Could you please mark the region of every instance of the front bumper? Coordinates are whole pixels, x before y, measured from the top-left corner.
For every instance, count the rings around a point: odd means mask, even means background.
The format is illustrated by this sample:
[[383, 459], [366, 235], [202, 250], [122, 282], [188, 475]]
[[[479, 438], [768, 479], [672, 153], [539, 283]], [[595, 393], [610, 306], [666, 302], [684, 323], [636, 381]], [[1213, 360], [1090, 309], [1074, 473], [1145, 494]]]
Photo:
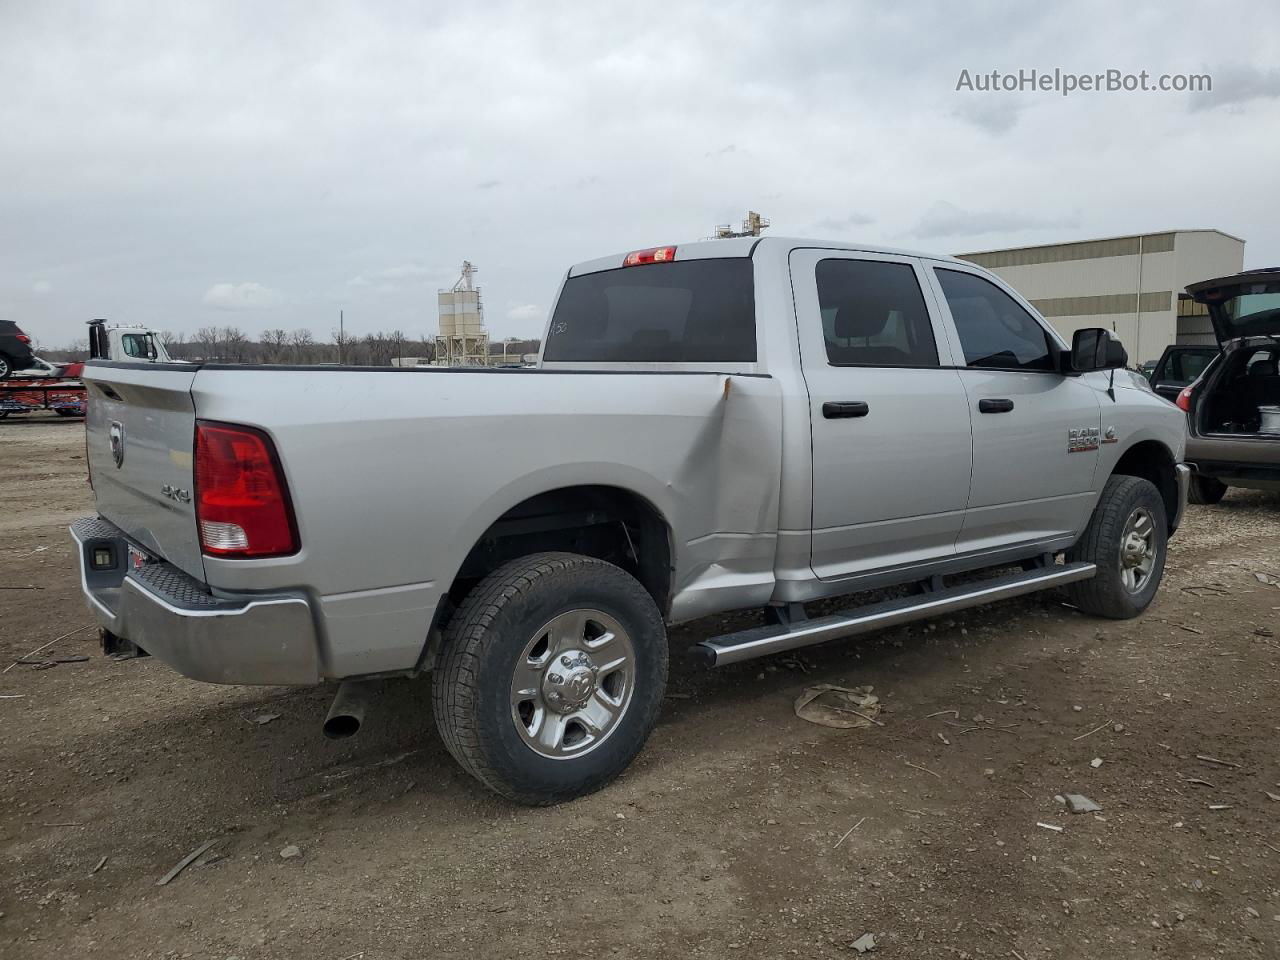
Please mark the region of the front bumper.
[[1191, 468], [1185, 463], [1175, 464], [1175, 472], [1177, 484], [1177, 503], [1173, 517], [1170, 523], [1170, 533], [1177, 530], [1183, 517], [1187, 504], [1191, 473]]
[[[130, 570], [128, 540], [120, 529], [96, 516], [77, 520], [69, 530], [78, 547], [82, 589], [89, 607], [102, 627], [134, 644], [191, 679], [228, 684], [314, 684], [320, 681], [319, 645], [312, 610], [305, 596], [289, 594], [214, 596], [205, 585], [167, 562], [150, 562]], [[106, 566], [94, 563], [95, 554], [112, 561]]]

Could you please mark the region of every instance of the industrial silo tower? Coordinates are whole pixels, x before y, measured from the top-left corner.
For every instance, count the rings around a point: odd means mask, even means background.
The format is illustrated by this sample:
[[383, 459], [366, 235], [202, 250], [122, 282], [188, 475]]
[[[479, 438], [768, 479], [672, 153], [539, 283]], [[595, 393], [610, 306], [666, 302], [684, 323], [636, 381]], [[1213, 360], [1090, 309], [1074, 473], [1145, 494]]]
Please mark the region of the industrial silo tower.
[[436, 339], [435, 364], [445, 366], [484, 366], [489, 364], [489, 348], [488, 335], [484, 327], [480, 289], [474, 285], [473, 278], [478, 269], [470, 262], [464, 260], [460, 277], [450, 290], [438, 292], [439, 318], [439, 333]]

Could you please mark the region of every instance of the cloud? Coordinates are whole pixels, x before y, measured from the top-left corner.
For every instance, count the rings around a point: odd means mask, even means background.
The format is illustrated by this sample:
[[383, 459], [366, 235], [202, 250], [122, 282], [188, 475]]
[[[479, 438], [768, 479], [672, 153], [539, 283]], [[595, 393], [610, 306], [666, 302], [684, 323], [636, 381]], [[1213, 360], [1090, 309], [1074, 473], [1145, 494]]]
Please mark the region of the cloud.
[[946, 201], [938, 201], [931, 206], [909, 232], [911, 236], [922, 238], [940, 238], [998, 233], [1015, 233], [1031, 229], [1072, 228], [1078, 226], [1078, 220], [1072, 217], [1041, 216], [1029, 213], [993, 210], [975, 211], [962, 209]]
[[987, 95], [977, 94], [975, 99], [966, 100], [963, 105], [953, 112], [953, 116], [992, 135], [1001, 135], [1009, 132], [1017, 125], [1021, 112], [1029, 105], [1008, 95]]
[[49, 294], [53, 289], [53, 284], [49, 281], [45, 279], [37, 279], [32, 286], [32, 292], [40, 297]]
[[546, 321], [546, 309], [534, 304], [523, 304], [509, 308], [506, 314], [506, 321], [524, 326], [535, 324], [541, 325]]
[[225, 283], [213, 284], [203, 296], [203, 304], [217, 309], [234, 311], [264, 309], [278, 305], [282, 299], [278, 291], [255, 282], [245, 282], [237, 284]]
[[452, 271], [429, 267], [421, 264], [407, 263], [362, 273], [346, 282], [349, 287], [366, 287], [375, 286], [382, 290], [408, 284], [426, 283], [433, 282], [438, 284], [443, 282]]
[[1280, 68], [1263, 69], [1249, 65], [1239, 65], [1220, 70], [1212, 70], [1212, 91], [1189, 94], [1188, 108], [1192, 113], [1221, 107], [1236, 107], [1255, 100], [1273, 100], [1280, 97]]
[[481, 190], [491, 190], [501, 185], [502, 181], [498, 179], [487, 179], [476, 184], [476, 189]]
[[819, 232], [834, 234], [839, 234], [852, 228], [866, 226], [876, 222], [874, 217], [858, 212], [853, 212], [843, 216], [827, 216], [813, 223]]

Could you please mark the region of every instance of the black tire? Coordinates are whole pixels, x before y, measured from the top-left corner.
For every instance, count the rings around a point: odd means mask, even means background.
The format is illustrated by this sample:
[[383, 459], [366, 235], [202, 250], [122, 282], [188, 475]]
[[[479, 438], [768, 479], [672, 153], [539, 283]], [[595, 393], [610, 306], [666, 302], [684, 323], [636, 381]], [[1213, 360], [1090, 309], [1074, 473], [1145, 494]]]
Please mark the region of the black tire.
[[0, 354], [0, 381], [8, 378], [12, 372], [13, 368], [11, 362], [7, 356]]
[[1190, 479], [1188, 494], [1188, 501], [1193, 504], [1206, 505], [1216, 504], [1222, 500], [1228, 488], [1226, 484], [1216, 478], [1198, 475], [1193, 475]]
[[[639, 753], [656, 722], [667, 684], [668, 652], [665, 626], [656, 604], [641, 584], [622, 569], [604, 561], [571, 553], [540, 553], [511, 561], [485, 578], [467, 595], [445, 629], [441, 653], [433, 674], [433, 715], [445, 746], [462, 767], [492, 790], [518, 803], [534, 806], [555, 804], [594, 792], [615, 779]], [[582, 754], [559, 760], [537, 753], [517, 728], [512, 681], [522, 656], [541, 628], [562, 615], [577, 610], [596, 610], [614, 619], [627, 634], [634, 656], [630, 699], [601, 741]]]
[[[1112, 619], [1128, 619], [1140, 615], [1151, 602], [1159, 587], [1165, 563], [1168, 530], [1166, 509], [1160, 492], [1150, 481], [1137, 477], [1114, 475], [1108, 479], [1084, 534], [1067, 553], [1067, 562], [1085, 561], [1096, 564], [1097, 572], [1093, 578], [1071, 584], [1067, 589], [1069, 599], [1083, 611]], [[1148, 576], [1133, 591], [1125, 583], [1125, 567], [1122, 547], [1126, 526], [1139, 511], [1145, 511], [1151, 525], [1153, 560]]]

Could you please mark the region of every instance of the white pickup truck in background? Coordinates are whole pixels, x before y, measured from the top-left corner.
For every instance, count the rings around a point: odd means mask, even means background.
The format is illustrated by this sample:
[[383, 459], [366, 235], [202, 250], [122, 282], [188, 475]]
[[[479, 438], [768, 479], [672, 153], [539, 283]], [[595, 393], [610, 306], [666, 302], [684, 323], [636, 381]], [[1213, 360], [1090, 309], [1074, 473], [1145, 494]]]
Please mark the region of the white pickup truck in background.
[[[668, 668], [666, 625], [729, 610], [763, 609], [763, 626], [700, 642], [707, 663], [730, 663], [1051, 587], [1064, 587], [1077, 607], [1107, 617], [1134, 617], [1153, 600], [1186, 496], [1185, 416], [1124, 368], [1125, 352], [1104, 330], [1079, 330], [1070, 346], [1001, 280], [965, 261], [863, 246], [772, 237], [707, 241], [606, 257], [570, 268], [557, 295], [537, 369], [283, 367], [90, 361], [88, 448], [98, 515], [75, 523], [85, 593], [111, 644], [132, 643], [193, 678], [224, 683], [305, 684], [344, 680], [326, 726], [331, 733], [352, 732], [361, 721], [361, 679], [432, 672], [435, 721], [450, 752], [484, 784], [521, 803], [553, 803], [597, 789], [621, 772], [642, 747], [661, 707]], [[838, 614], [808, 618], [807, 602], [879, 590], [877, 597]]]

